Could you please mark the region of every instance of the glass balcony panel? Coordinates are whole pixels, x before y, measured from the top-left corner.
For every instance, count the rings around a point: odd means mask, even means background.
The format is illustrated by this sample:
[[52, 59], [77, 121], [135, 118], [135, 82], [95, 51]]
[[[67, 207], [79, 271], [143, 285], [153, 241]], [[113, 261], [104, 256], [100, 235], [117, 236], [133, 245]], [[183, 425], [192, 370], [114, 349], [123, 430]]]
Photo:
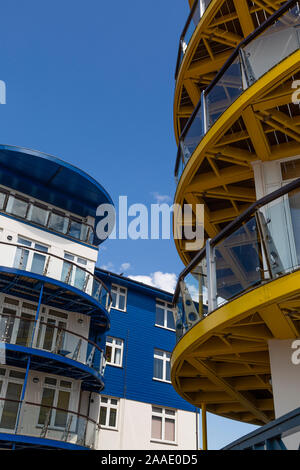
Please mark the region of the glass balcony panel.
[[216, 266], [217, 296], [219, 305], [249, 289], [262, 283], [265, 277], [261, 241], [256, 218], [252, 217], [251, 219], [229, 236], [215, 246]]
[[74, 220], [70, 220], [70, 223], [69, 230], [68, 234], [74, 238], [81, 240], [82, 239], [82, 235], [81, 233], [83, 224]]
[[184, 36], [181, 41], [182, 50], [183, 54], [184, 54], [192, 37], [195, 30], [200, 20], [200, 4], [199, 0], [197, 0], [196, 4], [195, 9], [191, 17], [188, 26], [187, 24], [187, 29]]
[[6, 197], [7, 196], [6, 193], [0, 192], [0, 210], [3, 210], [5, 205]]
[[14, 196], [9, 196], [8, 202], [7, 205], [7, 212], [21, 218], [25, 218], [26, 216], [29, 204], [25, 201], [21, 199]]
[[239, 56], [230, 66], [214, 87], [210, 91], [207, 95], [206, 99], [207, 103], [208, 123], [210, 128], [224, 112], [243, 92], [243, 78]]
[[47, 225], [48, 215], [49, 215], [49, 211], [45, 209], [38, 206], [32, 204], [30, 207], [28, 215], [28, 220], [29, 220], [40, 225], [45, 226]]
[[185, 166], [199, 144], [204, 134], [204, 131], [202, 115], [202, 110], [201, 105], [198, 110], [193, 119], [189, 128], [182, 139], [181, 146], [182, 150], [182, 154], [183, 164], [185, 168]]
[[253, 77], [253, 80], [257, 80], [268, 71], [298, 49], [299, 49], [299, 29], [296, 27], [300, 25], [300, 11], [298, 6], [292, 9], [284, 15], [274, 25], [270, 27], [260, 36], [254, 40], [244, 48], [246, 59], [246, 65], [249, 75]]
[[33, 332], [34, 323], [32, 320], [32, 316], [24, 313], [23, 312], [22, 317], [19, 321], [19, 323], [17, 335], [16, 340], [16, 344], [21, 346], [28, 347], [30, 346]]
[[[98, 435], [98, 424], [87, 417], [76, 413], [75, 411], [68, 409], [64, 410], [52, 405], [54, 399], [53, 394], [53, 390], [49, 389], [48, 396], [43, 398], [42, 405], [25, 402], [22, 404], [19, 422], [16, 434], [56, 440], [82, 446], [89, 448], [94, 448]], [[60, 425], [55, 426], [55, 421]], [[64, 400], [66, 404], [68, 400]]]
[[61, 215], [55, 213], [51, 213], [50, 216], [49, 224], [49, 228], [61, 233], [65, 234], [67, 233], [68, 225], [68, 219], [65, 217]]

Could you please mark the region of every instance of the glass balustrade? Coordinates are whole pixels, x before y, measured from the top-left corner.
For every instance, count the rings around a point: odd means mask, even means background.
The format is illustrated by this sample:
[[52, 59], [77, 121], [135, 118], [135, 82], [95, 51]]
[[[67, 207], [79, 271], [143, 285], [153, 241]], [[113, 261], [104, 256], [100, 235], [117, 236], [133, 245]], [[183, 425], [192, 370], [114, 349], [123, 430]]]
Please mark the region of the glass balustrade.
[[241, 295], [285, 275], [300, 269], [300, 178], [258, 201], [251, 208], [230, 224], [214, 239], [209, 241], [206, 247], [196, 256], [189, 269], [180, 276], [177, 285], [173, 303], [177, 305], [176, 330], [178, 340], [195, 325], [209, 314]]
[[69, 331], [65, 327], [65, 322], [61, 321], [56, 324], [54, 319], [50, 318], [46, 319], [41, 314], [41, 318], [37, 321], [30, 315], [24, 313], [20, 316], [12, 314], [13, 310], [5, 308], [0, 315], [0, 342], [10, 344], [46, 351], [81, 363], [100, 373], [103, 377], [106, 363], [104, 352], [99, 346], [88, 339], [74, 332]]
[[49, 405], [45, 403], [40, 404], [32, 403], [28, 401], [23, 401], [1, 398], [0, 401], [0, 432], [39, 438], [53, 440], [81, 446], [92, 449], [96, 447], [98, 440], [100, 427], [98, 423], [89, 417], [66, 408], [60, 408]]
[[193, 35], [199, 23], [207, 8], [211, 2], [211, 0], [195, 0], [180, 38], [178, 57], [176, 67], [176, 79], [185, 53], [187, 49]]
[[89, 244], [93, 244], [94, 232], [93, 227], [72, 216], [69, 216], [57, 210], [48, 207], [38, 202], [32, 202], [20, 196], [10, 194], [10, 193], [0, 188], [0, 210], [15, 217], [26, 220], [35, 224], [49, 229], [60, 234], [66, 235], [77, 240], [82, 241]]
[[242, 93], [260, 78], [283, 60], [299, 49], [300, 45], [300, 9], [297, 1], [295, 6], [286, 11], [279, 19], [273, 20], [271, 16], [266, 24], [262, 25], [248, 40], [241, 43], [232, 56], [229, 63], [227, 63], [202, 95], [201, 101], [196, 108], [199, 112], [194, 112], [183, 131], [179, 141], [179, 147], [175, 169], [175, 177], [178, 181], [187, 163], [201, 141], [205, 134]]

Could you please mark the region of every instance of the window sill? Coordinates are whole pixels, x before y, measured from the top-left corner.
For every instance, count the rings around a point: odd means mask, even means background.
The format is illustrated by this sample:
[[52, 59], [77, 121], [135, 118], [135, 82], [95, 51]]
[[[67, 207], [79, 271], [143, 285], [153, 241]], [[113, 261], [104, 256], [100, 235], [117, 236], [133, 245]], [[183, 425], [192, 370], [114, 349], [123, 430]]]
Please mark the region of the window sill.
[[103, 430], [118, 432], [119, 432], [118, 428], [114, 428], [107, 426], [100, 425], [100, 429]]
[[111, 366], [116, 368], [123, 369], [123, 367], [124, 366], [115, 364], [111, 363], [108, 363], [107, 361], [106, 366]]
[[152, 377], [154, 378], [151, 380], [156, 381], [161, 383], [172, 384], [172, 382], [170, 381], [156, 378]]
[[179, 446], [178, 445], [176, 442], [170, 441], [165, 441], [157, 439], [151, 439], [150, 442], [155, 443], [157, 443], [165, 445], [171, 445], [175, 447]]
[[176, 333], [175, 332], [177, 331], [174, 329], [170, 329], [172, 328], [165, 327], [161, 325], [155, 324], [155, 327], [162, 328], [160, 329], [166, 330], [170, 332]]
[[127, 313], [127, 308], [126, 310], [122, 310], [118, 308], [114, 307], [111, 307], [111, 310], [115, 310], [123, 313]]

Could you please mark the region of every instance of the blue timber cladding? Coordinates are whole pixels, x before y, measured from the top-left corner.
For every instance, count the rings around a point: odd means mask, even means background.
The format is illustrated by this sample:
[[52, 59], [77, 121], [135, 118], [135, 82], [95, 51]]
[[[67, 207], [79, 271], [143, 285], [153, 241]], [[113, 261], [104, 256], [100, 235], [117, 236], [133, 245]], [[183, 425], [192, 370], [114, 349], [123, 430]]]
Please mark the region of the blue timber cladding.
[[124, 343], [123, 362], [122, 368], [108, 365], [105, 372], [105, 388], [102, 394], [126, 399], [189, 411], [197, 410], [178, 395], [171, 384], [158, 381], [153, 379], [154, 349], [158, 349], [169, 352], [173, 351], [175, 344], [175, 332], [155, 326], [156, 299], [172, 302], [172, 294], [148, 286], [142, 285], [131, 280], [102, 270], [97, 269], [96, 273], [109, 287], [114, 284], [127, 288], [127, 309], [125, 313], [111, 308], [111, 327], [107, 335], [116, 338], [123, 339]]

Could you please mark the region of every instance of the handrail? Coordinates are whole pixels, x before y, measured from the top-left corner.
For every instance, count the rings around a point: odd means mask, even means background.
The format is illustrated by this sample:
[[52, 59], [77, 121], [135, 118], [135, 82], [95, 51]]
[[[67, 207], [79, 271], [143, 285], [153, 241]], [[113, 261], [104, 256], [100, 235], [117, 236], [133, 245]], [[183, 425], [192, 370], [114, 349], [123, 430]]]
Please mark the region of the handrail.
[[[254, 40], [266, 30], [274, 23], [285, 13], [296, 4], [298, 0], [286, 0], [288, 1], [266, 20], [254, 31], [248, 36], [242, 40], [230, 56], [214, 78], [205, 90], [204, 93], [205, 97], [210, 92], [223, 76], [234, 61], [238, 57], [240, 50]], [[190, 128], [201, 106], [202, 98], [200, 98], [193, 112], [181, 133], [179, 140], [178, 149], [175, 166], [175, 177], [177, 176], [180, 162], [180, 158], [181, 154], [180, 149], [180, 143]]]
[[[0, 245], [10, 246], [26, 250], [30, 250], [34, 252], [42, 254], [47, 258], [47, 256], [50, 257], [48, 258], [53, 257], [64, 262], [73, 266], [77, 267], [91, 277], [102, 286], [109, 296], [110, 300], [110, 305], [112, 302], [112, 297], [110, 291], [103, 281], [99, 278], [93, 273], [82, 266], [68, 259], [62, 257], [55, 254], [24, 245], [17, 244], [0, 241]], [[65, 283], [68, 285], [70, 284]], [[0, 263], [1, 265], [1, 260]], [[30, 272], [32, 271], [27, 271]]]
[[[210, 246], [215, 247], [220, 241], [226, 237], [230, 236], [235, 230], [251, 217], [256, 210], [268, 204], [290, 192], [300, 187], [300, 177], [294, 181], [263, 197], [254, 203], [238, 217], [224, 228], [219, 234], [210, 241]], [[184, 270], [180, 273], [173, 298], [173, 305], [175, 306], [178, 300], [179, 295], [180, 291], [180, 282], [202, 261], [205, 257], [206, 251], [206, 247], [204, 246]]]

